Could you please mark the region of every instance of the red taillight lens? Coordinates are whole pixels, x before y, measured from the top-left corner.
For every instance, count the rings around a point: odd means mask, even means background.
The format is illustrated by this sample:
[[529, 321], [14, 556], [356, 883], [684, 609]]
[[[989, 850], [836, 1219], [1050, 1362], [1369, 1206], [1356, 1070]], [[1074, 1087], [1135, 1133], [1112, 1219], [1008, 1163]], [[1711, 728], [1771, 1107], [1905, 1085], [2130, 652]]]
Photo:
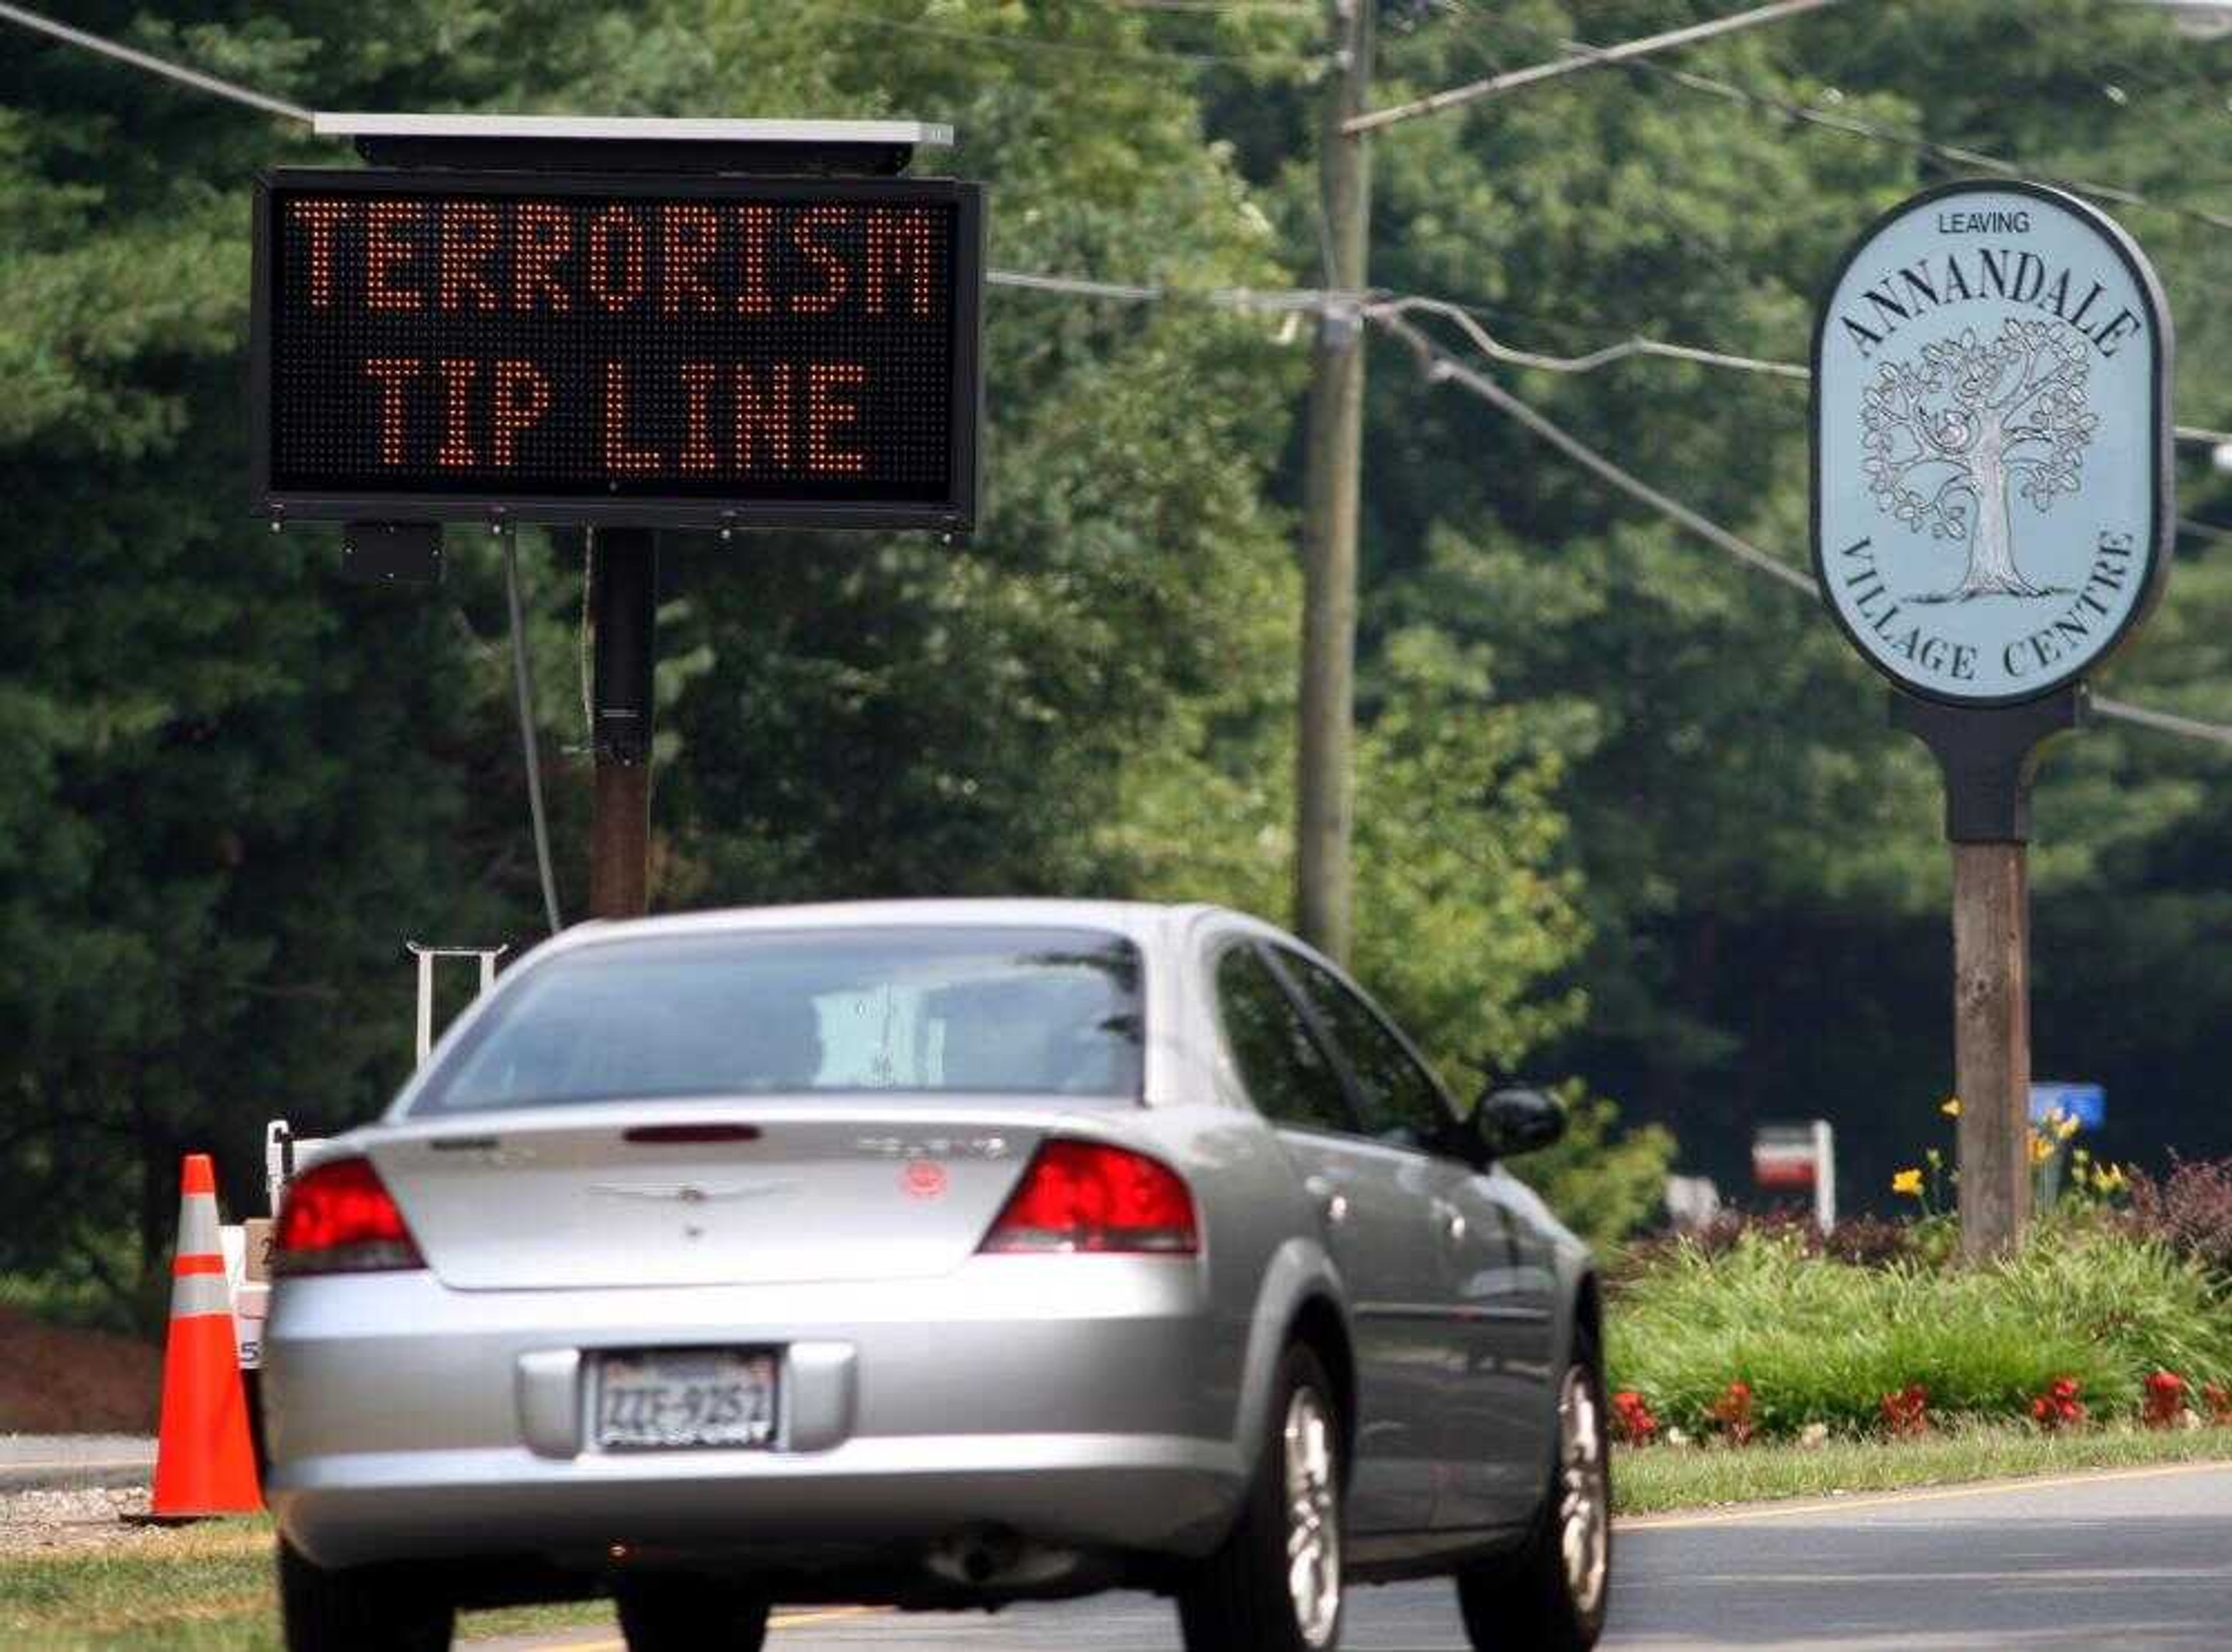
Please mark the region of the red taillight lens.
[[289, 1185], [282, 1202], [272, 1255], [273, 1272], [284, 1275], [413, 1269], [425, 1266], [400, 1212], [367, 1158], [352, 1157], [329, 1161], [309, 1169]]
[[1199, 1249], [1195, 1204], [1184, 1182], [1167, 1167], [1144, 1155], [1103, 1144], [1054, 1139], [1043, 1144], [981, 1248], [992, 1253], [1145, 1253], [1191, 1255]]

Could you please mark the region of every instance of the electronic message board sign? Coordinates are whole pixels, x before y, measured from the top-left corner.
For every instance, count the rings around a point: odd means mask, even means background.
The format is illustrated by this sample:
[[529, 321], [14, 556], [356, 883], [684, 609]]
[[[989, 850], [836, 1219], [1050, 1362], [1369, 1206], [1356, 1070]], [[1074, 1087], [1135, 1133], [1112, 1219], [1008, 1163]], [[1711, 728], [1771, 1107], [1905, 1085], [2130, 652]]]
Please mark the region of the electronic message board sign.
[[976, 517], [983, 220], [981, 187], [949, 179], [787, 179], [282, 169], [261, 179], [256, 200], [251, 440], [256, 497], [276, 518], [424, 521], [488, 519], [725, 527], [913, 527], [967, 532]]

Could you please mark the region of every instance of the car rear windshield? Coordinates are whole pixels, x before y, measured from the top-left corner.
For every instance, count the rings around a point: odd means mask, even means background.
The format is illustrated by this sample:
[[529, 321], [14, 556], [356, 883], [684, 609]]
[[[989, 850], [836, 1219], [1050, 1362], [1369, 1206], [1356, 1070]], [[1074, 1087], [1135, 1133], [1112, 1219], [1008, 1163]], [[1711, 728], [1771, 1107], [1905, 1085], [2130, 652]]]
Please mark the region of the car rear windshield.
[[881, 1092], [1138, 1097], [1141, 1093], [1143, 1037], [1139, 953], [1126, 939], [1095, 930], [956, 926], [753, 932], [621, 939], [591, 944], [531, 966], [509, 982], [461, 1043], [444, 1054], [410, 1110], [415, 1115], [633, 1098]]

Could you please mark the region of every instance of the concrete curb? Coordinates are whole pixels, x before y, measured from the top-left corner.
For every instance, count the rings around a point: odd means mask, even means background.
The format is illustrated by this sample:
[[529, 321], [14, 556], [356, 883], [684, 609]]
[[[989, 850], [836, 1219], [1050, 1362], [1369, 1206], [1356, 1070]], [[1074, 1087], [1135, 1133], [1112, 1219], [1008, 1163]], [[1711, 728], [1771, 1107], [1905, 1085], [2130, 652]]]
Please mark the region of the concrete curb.
[[125, 1488], [148, 1483], [157, 1452], [154, 1440], [134, 1435], [0, 1435], [0, 1493], [55, 1489]]
[[0, 1465], [0, 1494], [34, 1490], [76, 1490], [144, 1487], [149, 1482], [153, 1466], [152, 1457], [145, 1460]]

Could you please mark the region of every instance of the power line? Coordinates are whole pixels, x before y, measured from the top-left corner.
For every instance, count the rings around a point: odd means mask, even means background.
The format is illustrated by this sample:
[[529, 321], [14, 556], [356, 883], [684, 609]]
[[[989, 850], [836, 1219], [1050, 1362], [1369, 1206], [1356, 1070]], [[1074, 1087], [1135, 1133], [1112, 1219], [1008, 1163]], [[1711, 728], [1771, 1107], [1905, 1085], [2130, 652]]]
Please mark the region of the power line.
[[[2155, 200], [2127, 187], [2086, 179], [2038, 174], [2021, 164], [1980, 151], [1934, 140], [1918, 133], [1905, 132], [1814, 105], [1796, 102], [1708, 75], [1654, 62], [1633, 61], [1621, 66], [1663, 78], [1693, 91], [1740, 103], [1841, 135], [1899, 147], [1935, 160], [1982, 169], [2010, 178], [2049, 184], [2089, 198], [2183, 217], [2219, 229], [2232, 230], [2232, 217], [2199, 209]], [[1563, 49], [1594, 62], [1611, 62], [1611, 52], [1577, 40], [1567, 40]]]
[[1814, 581], [1794, 567], [1744, 540], [1636, 477], [1492, 381], [1439, 349], [1431, 340], [1391, 311], [1366, 313], [1392, 335], [1409, 346], [1430, 383], [1454, 382], [1473, 392], [1586, 468], [1746, 565], [1810, 596], [1819, 595]]
[[284, 119], [309, 125], [314, 117], [311, 110], [86, 31], [75, 29], [12, 4], [0, 3], [0, 19], [73, 44], [188, 87]]
[[1802, 366], [1634, 337], [1578, 355], [1560, 357], [1526, 351], [1503, 344], [1475, 321], [1465, 305], [1419, 295], [1399, 295], [1367, 307], [1366, 314], [1374, 319], [1418, 311], [1444, 316], [1461, 327], [1485, 356], [1511, 366], [1568, 374], [1586, 374], [1638, 356], [1680, 360], [1710, 366], [1807, 380], [1811, 373]]
[[[1638, 356], [1662, 359], [1804, 381], [1811, 379], [1811, 370], [1804, 365], [1741, 355], [1637, 336], [1575, 356], [1553, 356], [1521, 349], [1499, 340], [1473, 318], [1477, 307], [1421, 295], [1390, 295], [1364, 307], [1370, 319], [1419, 312], [1445, 317], [1462, 328], [1482, 353], [1495, 360], [1521, 368], [1576, 375], [1589, 373]], [[2232, 444], [2232, 432], [2179, 424], [2172, 431], [2177, 441], [2213, 446]]]
[[1320, 60], [1271, 54], [1230, 54], [1184, 51], [1130, 51], [1102, 45], [950, 28], [825, 8], [821, 15], [854, 27], [943, 40], [967, 45], [1143, 68], [1244, 66], [1261, 68], [1307, 69]]
[[[1737, 534], [1650, 485], [1487, 378], [1441, 350], [1428, 336], [1395, 314], [1383, 309], [1369, 317], [1409, 347], [1430, 383], [1454, 383], [1478, 396], [1595, 475], [1661, 514], [1743, 565], [1818, 601], [1818, 584], [1796, 567]], [[2219, 724], [2096, 695], [2090, 703], [2099, 716], [2232, 748], [2232, 725]]]
[[1771, 3], [1740, 14], [1629, 42], [1582, 56], [1572, 56], [1499, 75], [1359, 115], [1342, 124], [1343, 132], [1355, 135], [1593, 68], [1624, 62], [1823, 9], [1842, 0], [1772, 0]]
[[2232, 726], [2216, 724], [2097, 695], [2091, 698], [2091, 708], [2099, 715], [2145, 727], [2232, 747]]
[[1305, 0], [1093, 0], [1093, 3], [1121, 10], [1221, 15], [1267, 15], [1301, 19], [1314, 16], [1314, 8]]

